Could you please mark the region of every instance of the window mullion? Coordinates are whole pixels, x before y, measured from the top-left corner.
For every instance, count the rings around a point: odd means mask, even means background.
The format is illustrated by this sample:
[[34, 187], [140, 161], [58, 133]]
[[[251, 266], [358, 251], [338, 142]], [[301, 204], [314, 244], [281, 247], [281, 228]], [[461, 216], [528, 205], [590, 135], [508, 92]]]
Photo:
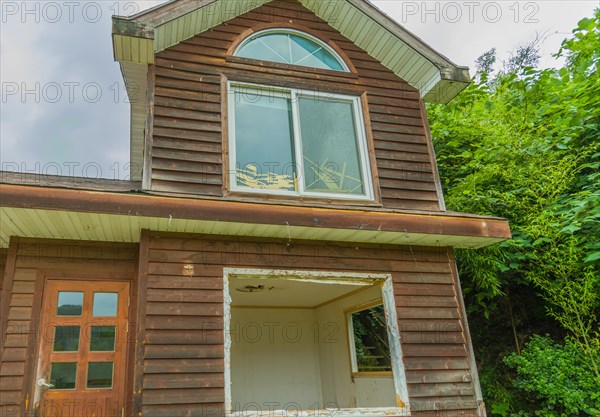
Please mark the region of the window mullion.
[[294, 169], [296, 178], [296, 190], [300, 195], [304, 194], [304, 183], [303, 179], [305, 174], [304, 169], [301, 138], [300, 121], [300, 117], [297, 91], [292, 89], [291, 92], [292, 116], [293, 131], [294, 141], [295, 159], [294, 163], [295, 165]]
[[364, 112], [369, 110], [367, 109], [362, 109], [360, 98], [355, 98], [353, 101], [353, 110], [355, 121], [356, 139], [358, 142], [357, 147], [359, 151], [359, 157], [363, 179], [362, 178], [365, 195], [370, 199], [373, 199], [373, 188], [368, 147], [364, 122]]
[[238, 190], [237, 181], [237, 173], [236, 166], [237, 162], [236, 147], [235, 110], [236, 89], [229, 81], [227, 91], [227, 107], [229, 115], [228, 119], [229, 143], [228, 141], [229, 161], [229, 166], [228, 168], [230, 176], [230, 183], [229, 185], [232, 190]]

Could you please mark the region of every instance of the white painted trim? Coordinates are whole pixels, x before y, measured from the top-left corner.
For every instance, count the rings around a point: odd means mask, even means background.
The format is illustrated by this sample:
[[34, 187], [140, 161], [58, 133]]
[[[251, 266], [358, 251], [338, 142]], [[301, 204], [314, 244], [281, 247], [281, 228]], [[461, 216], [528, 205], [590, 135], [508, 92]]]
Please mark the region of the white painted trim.
[[[242, 42], [238, 45], [233, 55], [238, 56], [239, 51], [249, 43], [263, 36], [271, 34], [292, 34], [310, 40], [314, 42], [332, 55], [343, 68], [344, 70], [339, 72], [350, 72], [350, 70], [346, 63], [336, 51], [319, 38], [299, 30], [287, 28], [269, 28], [251, 34]], [[289, 65], [294, 65], [321, 69], [321, 67], [317, 67], [290, 63], [286, 63]], [[330, 68], [323, 68], [334, 71], [340, 71]], [[260, 58], [247, 58], [250, 59], [256, 59], [260, 60]]]
[[[352, 103], [354, 127], [356, 138], [364, 194], [325, 193], [305, 191], [302, 177], [306, 170], [303, 162], [302, 143], [299, 123], [300, 115], [297, 103], [299, 96], [308, 96], [319, 97], [320, 92], [301, 89], [279, 87], [243, 82], [238, 82], [230, 80], [227, 84], [229, 148], [229, 161], [230, 191], [285, 196], [322, 198], [358, 201], [374, 201], [374, 192], [367, 139], [361, 97], [340, 94], [326, 93], [326, 100], [338, 100]], [[244, 87], [252, 90], [267, 91], [275, 97], [289, 97], [292, 105], [292, 126], [295, 158], [297, 191], [258, 189], [238, 186], [236, 176], [236, 157], [235, 100], [235, 90]], [[299, 168], [302, 175], [298, 175]]]
[[224, 346], [224, 380], [225, 402], [225, 411], [226, 417], [232, 410], [231, 379], [231, 364], [230, 360], [231, 354], [231, 334], [230, 330], [231, 312], [231, 305], [232, 301], [229, 290], [229, 274], [231, 270], [228, 268], [224, 268], [223, 277], [223, 293], [224, 303], [223, 324]]
[[[244, 268], [229, 268], [225, 267], [223, 271], [224, 291], [224, 350], [225, 410], [225, 417], [322, 417], [324, 413], [337, 417], [368, 417], [407, 416], [411, 415], [404, 365], [393, 290], [392, 274], [293, 270], [262, 269]], [[382, 293], [383, 303], [386, 314], [394, 383], [398, 407], [349, 408], [337, 409], [290, 411], [285, 410], [245, 411], [233, 412], [231, 388], [231, 338], [230, 331], [231, 309], [231, 297], [229, 291], [230, 276], [245, 278], [286, 279], [327, 284], [340, 284], [357, 283], [362, 281], [362, 285], [372, 285], [377, 282], [382, 283]]]
[[349, 311], [345, 316], [347, 324], [348, 338], [350, 351], [351, 365], [351, 372], [358, 372], [358, 366], [356, 354], [356, 347], [354, 335], [354, 330], [352, 316], [353, 312]]
[[400, 332], [399, 332], [392, 278], [391, 275], [383, 284], [382, 289], [384, 304], [383, 302], [386, 315], [388, 328], [388, 336], [390, 343], [390, 352], [392, 359], [392, 368], [396, 393], [401, 401], [409, 408], [409, 398], [405, 370], [404, 366]]

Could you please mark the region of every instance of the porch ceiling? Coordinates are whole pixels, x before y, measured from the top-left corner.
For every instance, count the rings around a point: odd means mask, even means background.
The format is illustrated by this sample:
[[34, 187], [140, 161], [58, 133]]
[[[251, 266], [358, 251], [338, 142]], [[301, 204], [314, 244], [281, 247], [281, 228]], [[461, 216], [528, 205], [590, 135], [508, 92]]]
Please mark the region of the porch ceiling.
[[303, 240], [316, 240], [404, 245], [447, 246], [462, 248], [478, 248], [509, 239], [511, 235], [507, 220], [490, 217], [472, 216], [444, 212], [421, 214], [397, 212], [303, 207], [153, 196], [149, 195], [88, 191], [0, 184], [1, 206], [0, 246], [6, 247], [11, 236], [123, 242], [138, 242], [142, 228], [159, 231], [263, 237]]

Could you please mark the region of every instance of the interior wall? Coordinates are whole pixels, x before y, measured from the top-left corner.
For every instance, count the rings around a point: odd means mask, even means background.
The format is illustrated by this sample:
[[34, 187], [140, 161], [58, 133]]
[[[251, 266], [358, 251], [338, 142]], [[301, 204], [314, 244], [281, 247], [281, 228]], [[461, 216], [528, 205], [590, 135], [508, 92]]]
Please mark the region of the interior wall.
[[374, 286], [319, 308], [315, 311], [319, 325], [321, 342], [319, 346], [319, 353], [321, 365], [321, 383], [323, 387], [323, 396], [324, 404], [328, 407], [346, 408], [351, 407], [396, 407], [393, 377], [352, 377], [350, 350], [346, 311], [358, 306], [382, 299], [381, 286]]
[[316, 318], [314, 309], [242, 308], [231, 307], [231, 362], [232, 404], [234, 411], [256, 410], [257, 407], [264, 411], [279, 409], [315, 409], [317, 405], [322, 404], [319, 349], [319, 345], [315, 340], [315, 328]]

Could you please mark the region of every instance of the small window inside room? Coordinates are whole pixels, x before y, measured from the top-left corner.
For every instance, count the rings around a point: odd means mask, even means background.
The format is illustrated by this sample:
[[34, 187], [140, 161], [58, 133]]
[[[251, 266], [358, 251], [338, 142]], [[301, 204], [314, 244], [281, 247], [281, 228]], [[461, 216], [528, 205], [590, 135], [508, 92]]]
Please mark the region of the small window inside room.
[[296, 65], [338, 71], [348, 71], [348, 68], [344, 62], [332, 48], [320, 40], [310, 35], [296, 30], [286, 29], [270, 29], [255, 33], [244, 41], [235, 52], [235, 56], [292, 65]]
[[[246, 269], [238, 275], [231, 271], [226, 272], [226, 290], [229, 295], [225, 313], [226, 355], [226, 389], [227, 417], [243, 416], [308, 415], [328, 412], [337, 416], [378, 415], [408, 415], [404, 403], [407, 399], [403, 365], [400, 359], [391, 367], [391, 359], [386, 372], [360, 374], [353, 371], [352, 363], [354, 338], [348, 330], [348, 311], [371, 311], [377, 314], [393, 306], [393, 294], [382, 289], [382, 279], [359, 279], [348, 277], [292, 276], [288, 274], [280, 277], [267, 273], [254, 272], [250, 276]], [[387, 349], [396, 353], [393, 357], [401, 358], [399, 338], [388, 335], [387, 330], [397, 335], [396, 313], [380, 316], [386, 321], [384, 337], [389, 340]], [[376, 306], [375, 310], [365, 306]], [[367, 337], [365, 343], [372, 343]]]
[[372, 186], [360, 97], [320, 93], [295, 89], [230, 83], [229, 106], [229, 118], [231, 191], [257, 192], [273, 194], [350, 199], [372, 199]]
[[364, 308], [357, 311], [353, 311], [349, 313], [349, 330], [351, 351], [353, 372], [355, 375], [366, 374], [382, 374], [392, 372], [391, 361], [391, 356], [384, 308], [382, 304]]

